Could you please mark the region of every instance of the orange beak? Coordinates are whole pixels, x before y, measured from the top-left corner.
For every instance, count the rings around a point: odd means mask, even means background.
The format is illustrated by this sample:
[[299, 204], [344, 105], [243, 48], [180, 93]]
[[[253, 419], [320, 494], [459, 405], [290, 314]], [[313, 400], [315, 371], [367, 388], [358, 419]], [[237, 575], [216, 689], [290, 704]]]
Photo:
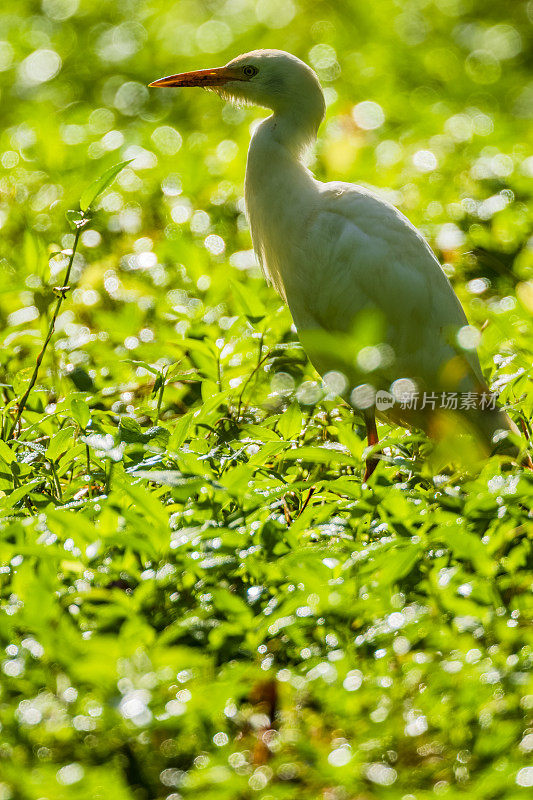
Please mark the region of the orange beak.
[[224, 85], [226, 82], [236, 80], [243, 80], [242, 73], [227, 67], [199, 70], [177, 74], [161, 78], [149, 84], [150, 87], [207, 87]]

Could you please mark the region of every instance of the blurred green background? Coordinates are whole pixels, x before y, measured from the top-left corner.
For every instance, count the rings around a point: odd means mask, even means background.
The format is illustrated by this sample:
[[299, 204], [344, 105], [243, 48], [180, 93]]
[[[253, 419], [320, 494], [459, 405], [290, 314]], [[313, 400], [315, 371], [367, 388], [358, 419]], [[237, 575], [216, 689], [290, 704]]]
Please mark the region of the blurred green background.
[[531, 431], [533, 329], [531, 0], [378, 0], [188, 0], [179, 1], [3, 0], [0, 9], [0, 385], [5, 403], [5, 433], [42, 345], [74, 238], [64, 212], [76, 208], [85, 186], [117, 161], [133, 159], [101, 199], [75, 256], [72, 283], [15, 442], [0, 441], [0, 664], [0, 800], [54, 800], [224, 798], [358, 800], [451, 798], [522, 799], [533, 784], [530, 604], [532, 480], [518, 466], [508, 471], [493, 457], [476, 477], [419, 458], [420, 436], [379, 426], [388, 454], [369, 490], [358, 479], [365, 441], [349, 410], [326, 393], [299, 348], [288, 314], [257, 268], [244, 215], [243, 180], [250, 129], [263, 110], [235, 108], [200, 90], [148, 90], [148, 82], [173, 72], [218, 65], [252, 48], [285, 48], [316, 68], [329, 104], [312, 167], [319, 178], [360, 182], [392, 201], [428, 236], [475, 326], [482, 328], [481, 364], [515, 420]]

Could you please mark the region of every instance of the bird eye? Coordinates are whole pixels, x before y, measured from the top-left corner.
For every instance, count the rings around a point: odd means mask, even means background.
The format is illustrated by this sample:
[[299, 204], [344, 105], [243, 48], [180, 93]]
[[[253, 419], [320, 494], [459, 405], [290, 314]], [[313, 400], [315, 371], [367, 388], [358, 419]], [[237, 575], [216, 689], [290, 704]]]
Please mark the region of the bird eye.
[[256, 75], [258, 71], [259, 70], [255, 67], [250, 65], [243, 67], [243, 74], [247, 77], [252, 77]]

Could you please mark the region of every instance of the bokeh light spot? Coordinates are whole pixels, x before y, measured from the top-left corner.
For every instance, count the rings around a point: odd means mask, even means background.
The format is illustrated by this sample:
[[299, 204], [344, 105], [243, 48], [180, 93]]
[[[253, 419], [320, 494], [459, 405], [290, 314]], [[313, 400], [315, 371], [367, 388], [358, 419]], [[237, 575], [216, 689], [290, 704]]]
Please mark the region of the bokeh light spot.
[[48, 81], [55, 77], [59, 72], [62, 65], [62, 61], [58, 53], [50, 49], [39, 49], [30, 54], [22, 63], [20, 67], [20, 72], [23, 83], [27, 85], [37, 85]]
[[396, 770], [383, 763], [375, 762], [367, 766], [365, 772], [368, 779], [374, 783], [385, 786], [389, 786], [393, 784], [397, 777]]
[[175, 128], [165, 125], [157, 128], [152, 132], [151, 139], [159, 150], [159, 151], [165, 154], [173, 155], [178, 152], [182, 145], [182, 138], [179, 132]]
[[359, 103], [352, 109], [352, 116], [358, 127], [364, 130], [373, 130], [383, 126], [385, 119], [385, 115], [380, 105], [375, 102], [367, 100]]
[[196, 40], [200, 50], [209, 53], [216, 53], [221, 51], [228, 47], [232, 41], [232, 36], [231, 29], [223, 22], [216, 20], [209, 20], [200, 26], [196, 33]]
[[363, 410], [369, 408], [374, 404], [376, 392], [374, 387], [369, 384], [361, 384], [353, 389], [350, 396], [350, 401], [355, 407]]
[[488, 50], [481, 49], [470, 53], [465, 62], [465, 69], [467, 74], [475, 83], [482, 84], [490, 84], [495, 82], [499, 79], [501, 72], [500, 64], [497, 58]]
[[462, 349], [469, 350], [474, 350], [479, 346], [481, 339], [481, 334], [475, 327], [467, 325], [460, 328], [457, 334], [457, 342]]
[[256, 7], [256, 14], [258, 21], [273, 29], [283, 28], [291, 22], [296, 13], [296, 8], [292, 0], [258, 0]]
[[79, 5], [79, 0], [42, 0], [42, 8], [45, 14], [51, 19], [59, 21], [62, 21], [67, 19], [75, 14]]
[[438, 164], [435, 154], [430, 150], [421, 149], [414, 153], [412, 160], [415, 167], [422, 172], [429, 172], [435, 170]]
[[114, 102], [115, 107], [123, 114], [129, 116], [135, 116], [140, 112], [149, 95], [147, 87], [142, 84], [135, 81], [127, 81], [119, 87], [115, 95]]

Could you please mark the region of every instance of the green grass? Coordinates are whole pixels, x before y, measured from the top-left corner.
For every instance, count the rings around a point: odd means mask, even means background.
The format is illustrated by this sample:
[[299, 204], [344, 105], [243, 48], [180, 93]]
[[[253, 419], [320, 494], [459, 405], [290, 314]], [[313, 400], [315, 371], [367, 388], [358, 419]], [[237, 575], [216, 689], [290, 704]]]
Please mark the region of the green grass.
[[[240, 798], [331, 800], [525, 797], [533, 783], [531, 577], [533, 473], [502, 457], [492, 457], [478, 470], [450, 465], [422, 436], [380, 425], [386, 455], [367, 488], [361, 484], [364, 431], [344, 404], [326, 393], [292, 331], [290, 315], [257, 270], [243, 213], [242, 187], [249, 126], [262, 112], [227, 108], [213, 94], [145, 90], [147, 82], [172, 72], [218, 64], [253, 47], [284, 47], [316, 66], [331, 100], [314, 167], [319, 178], [355, 180], [383, 191], [424, 231], [440, 256], [472, 324], [482, 329], [481, 365], [515, 422], [532, 433], [533, 282], [529, 59], [532, 4], [468, 0], [349, 2], [252, 3], [70, 0], [7, 0], [0, 13], [0, 222], [1, 388], [4, 398], [0, 447], [0, 800]], [[73, 209], [92, 203], [86, 187], [115, 164], [132, 159], [93, 204], [74, 255]], [[378, 129], [362, 128], [358, 102], [378, 102], [384, 118]], [[57, 323], [33, 388], [30, 382], [57, 308]], [[70, 291], [57, 292], [71, 260]], [[11, 430], [29, 388], [19, 424]]]

